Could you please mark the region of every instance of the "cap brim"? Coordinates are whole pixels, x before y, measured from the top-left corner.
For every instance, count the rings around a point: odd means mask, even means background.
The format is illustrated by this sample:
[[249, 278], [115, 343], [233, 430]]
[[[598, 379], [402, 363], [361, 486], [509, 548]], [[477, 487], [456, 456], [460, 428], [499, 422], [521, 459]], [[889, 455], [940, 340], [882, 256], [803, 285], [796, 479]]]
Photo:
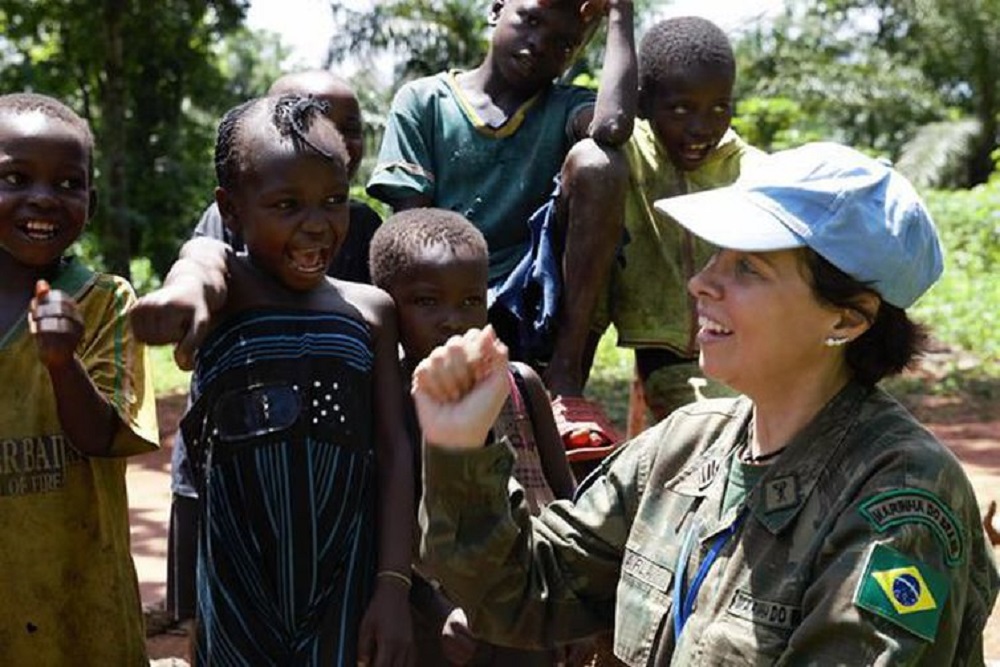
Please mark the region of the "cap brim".
[[694, 234], [711, 244], [723, 248], [753, 252], [769, 251], [801, 247], [806, 244], [803, 239], [791, 231], [774, 212], [769, 210], [746, 191], [734, 186], [658, 200], [653, 204], [656, 210], [671, 217]]

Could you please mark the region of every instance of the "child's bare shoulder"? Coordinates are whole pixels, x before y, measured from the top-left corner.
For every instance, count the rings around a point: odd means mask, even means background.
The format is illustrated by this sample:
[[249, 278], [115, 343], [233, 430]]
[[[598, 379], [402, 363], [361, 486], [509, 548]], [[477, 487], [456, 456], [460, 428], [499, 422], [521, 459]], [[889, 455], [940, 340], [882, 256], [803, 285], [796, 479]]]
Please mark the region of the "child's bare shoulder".
[[391, 297], [384, 291], [374, 286], [330, 278], [327, 283], [330, 289], [335, 290], [341, 298], [344, 307], [349, 310], [356, 310], [364, 320], [374, 327], [381, 327], [394, 313], [394, 304]]

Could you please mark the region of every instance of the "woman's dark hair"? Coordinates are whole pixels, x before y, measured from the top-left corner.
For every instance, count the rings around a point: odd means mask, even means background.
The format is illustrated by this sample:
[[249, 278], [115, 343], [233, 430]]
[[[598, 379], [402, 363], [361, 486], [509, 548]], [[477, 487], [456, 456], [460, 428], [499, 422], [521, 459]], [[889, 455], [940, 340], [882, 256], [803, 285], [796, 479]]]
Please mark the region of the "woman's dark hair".
[[896, 374], [911, 366], [925, 351], [928, 338], [926, 327], [911, 320], [903, 309], [881, 300], [876, 313], [867, 312], [858, 306], [858, 297], [864, 294], [878, 294], [875, 290], [845, 273], [814, 251], [805, 249], [805, 263], [810, 272], [813, 292], [822, 301], [838, 307], [851, 309], [865, 317], [872, 324], [867, 331], [846, 346], [846, 360], [855, 380], [869, 386], [873, 386], [885, 377]]

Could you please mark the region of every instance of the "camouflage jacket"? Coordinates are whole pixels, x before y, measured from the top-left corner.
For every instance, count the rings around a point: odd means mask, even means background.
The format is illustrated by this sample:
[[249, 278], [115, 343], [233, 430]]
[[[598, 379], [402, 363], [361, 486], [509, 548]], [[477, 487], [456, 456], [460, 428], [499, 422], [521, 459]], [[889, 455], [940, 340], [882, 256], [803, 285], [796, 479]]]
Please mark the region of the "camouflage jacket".
[[[629, 665], [983, 665], [982, 633], [1000, 584], [982, 529], [975, 495], [957, 459], [885, 392], [849, 384], [791, 443], [740, 503], [720, 516], [731, 457], [737, 453], [752, 410], [747, 398], [706, 401], [687, 406], [622, 448], [584, 483], [575, 502], [558, 501], [533, 519], [515, 485], [508, 486], [513, 456], [502, 444], [461, 452], [425, 447], [425, 490], [421, 512], [423, 556], [469, 615], [474, 632], [497, 643], [525, 646], [548, 646], [614, 627], [614, 652]], [[723, 542], [694, 599], [691, 614], [675, 642], [676, 584], [683, 599], [718, 537], [736, 523], [732, 538]]]

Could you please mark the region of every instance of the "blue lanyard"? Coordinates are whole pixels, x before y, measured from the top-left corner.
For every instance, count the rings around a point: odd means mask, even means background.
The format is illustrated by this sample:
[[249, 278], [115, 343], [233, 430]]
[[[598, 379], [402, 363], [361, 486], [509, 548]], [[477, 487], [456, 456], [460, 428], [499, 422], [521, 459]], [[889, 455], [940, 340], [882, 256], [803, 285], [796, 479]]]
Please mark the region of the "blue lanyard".
[[746, 516], [745, 508], [730, 526], [717, 536], [701, 564], [686, 595], [684, 595], [684, 584], [686, 568], [699, 526], [699, 522], [693, 522], [686, 535], [676, 569], [673, 591], [674, 610], [673, 627], [675, 644], [679, 641], [681, 633], [692, 611], [699, 591], [712, 565], [727, 542], [739, 528]]

